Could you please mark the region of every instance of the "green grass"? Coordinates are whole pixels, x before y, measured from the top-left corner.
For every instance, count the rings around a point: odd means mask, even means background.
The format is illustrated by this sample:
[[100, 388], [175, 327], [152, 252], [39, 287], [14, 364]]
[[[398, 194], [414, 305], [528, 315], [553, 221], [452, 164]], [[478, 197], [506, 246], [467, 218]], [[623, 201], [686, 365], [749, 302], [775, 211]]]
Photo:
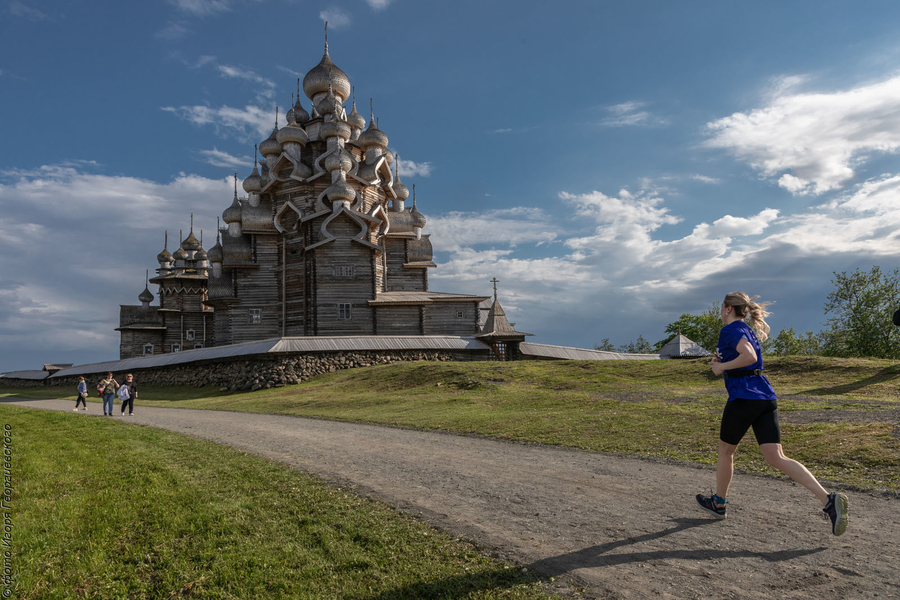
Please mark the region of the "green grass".
[[[214, 388], [142, 388], [138, 405], [147, 405], [285, 414], [469, 433], [599, 451], [714, 464], [720, 415], [725, 397], [723, 382], [712, 377], [705, 360], [668, 360], [664, 361], [592, 361], [439, 363], [435, 362], [406, 363], [335, 372], [298, 385], [246, 393], [223, 393]], [[783, 414], [814, 410], [834, 410], [852, 414], [845, 422], [783, 423], [785, 452], [803, 462], [820, 478], [856, 488], [900, 492], [900, 441], [891, 422], [873, 422], [870, 413], [900, 407], [900, 364], [883, 360], [789, 357], [767, 360], [767, 370], [779, 396]], [[776, 475], [755, 450], [751, 432], [737, 458], [738, 470]], [[47, 398], [47, 387], [28, 394]]]
[[13, 454], [13, 560], [18, 580], [15, 598], [384, 598], [548, 598], [544, 585], [514, 567], [486, 557], [467, 544], [450, 538], [379, 503], [327, 486], [310, 476], [224, 446], [157, 429], [0, 405], [3, 422], [11, 426]]

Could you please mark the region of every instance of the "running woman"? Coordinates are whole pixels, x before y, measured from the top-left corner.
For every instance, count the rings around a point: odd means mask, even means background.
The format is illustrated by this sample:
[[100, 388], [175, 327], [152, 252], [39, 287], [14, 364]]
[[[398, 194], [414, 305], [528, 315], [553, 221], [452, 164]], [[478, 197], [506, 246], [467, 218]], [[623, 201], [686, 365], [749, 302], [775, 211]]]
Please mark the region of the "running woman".
[[[724, 325], [720, 333], [716, 355], [709, 365], [716, 376], [724, 374], [728, 398], [722, 416], [716, 475], [716, 493], [710, 496], [697, 495], [696, 499], [700, 507], [718, 519], [726, 519], [726, 502], [728, 490], [733, 476], [733, 461], [738, 445], [748, 429], [752, 427], [761, 452], [769, 465], [781, 471], [812, 492], [822, 503], [824, 512], [831, 521], [833, 535], [843, 535], [849, 521], [849, 503], [845, 493], [828, 493], [813, 475], [800, 463], [785, 456], [782, 447], [775, 392], [767, 378], [762, 374], [763, 364], [757, 333], [764, 342], [770, 329], [764, 318], [771, 314], [764, 309], [769, 303], [759, 304], [742, 292], [733, 292], [726, 295], [719, 312]], [[748, 317], [754, 328], [745, 322]]]

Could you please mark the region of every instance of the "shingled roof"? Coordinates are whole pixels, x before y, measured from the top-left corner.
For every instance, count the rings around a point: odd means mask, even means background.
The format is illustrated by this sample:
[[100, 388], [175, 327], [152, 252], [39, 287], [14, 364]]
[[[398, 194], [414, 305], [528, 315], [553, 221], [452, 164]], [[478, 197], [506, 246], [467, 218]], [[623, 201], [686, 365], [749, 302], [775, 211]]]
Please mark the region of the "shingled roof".
[[511, 339], [509, 340], [524, 339], [524, 336], [532, 336], [535, 334], [520, 332], [516, 331], [509, 322], [499, 302], [495, 299], [488, 313], [487, 318], [481, 333], [475, 337], [481, 339], [487, 338], [496, 340]]

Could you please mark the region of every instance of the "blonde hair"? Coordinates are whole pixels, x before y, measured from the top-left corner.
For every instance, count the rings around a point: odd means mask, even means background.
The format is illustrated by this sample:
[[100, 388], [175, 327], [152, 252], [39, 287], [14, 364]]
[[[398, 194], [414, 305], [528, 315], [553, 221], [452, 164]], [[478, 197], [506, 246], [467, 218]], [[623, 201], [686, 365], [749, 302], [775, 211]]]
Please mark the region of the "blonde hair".
[[736, 316], [744, 320], [749, 316], [751, 325], [756, 331], [759, 341], [766, 341], [770, 328], [764, 319], [772, 313], [764, 309], [772, 303], [767, 302], [761, 303], [754, 302], [760, 296], [755, 296], [751, 298], [746, 294], [742, 292], [731, 292], [725, 296], [724, 305], [733, 307]]

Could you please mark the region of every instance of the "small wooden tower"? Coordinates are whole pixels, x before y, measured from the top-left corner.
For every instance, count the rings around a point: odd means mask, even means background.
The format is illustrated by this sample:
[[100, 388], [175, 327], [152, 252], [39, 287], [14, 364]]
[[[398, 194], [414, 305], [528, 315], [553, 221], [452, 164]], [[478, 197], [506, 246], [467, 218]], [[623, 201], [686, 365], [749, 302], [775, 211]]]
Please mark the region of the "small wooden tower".
[[480, 334], [475, 337], [491, 346], [493, 359], [504, 361], [519, 359], [519, 344], [524, 341], [525, 337], [533, 334], [516, 331], [509, 322], [497, 298], [497, 284], [499, 280], [494, 277], [491, 281], [494, 287], [494, 299], [489, 311], [484, 325]]

